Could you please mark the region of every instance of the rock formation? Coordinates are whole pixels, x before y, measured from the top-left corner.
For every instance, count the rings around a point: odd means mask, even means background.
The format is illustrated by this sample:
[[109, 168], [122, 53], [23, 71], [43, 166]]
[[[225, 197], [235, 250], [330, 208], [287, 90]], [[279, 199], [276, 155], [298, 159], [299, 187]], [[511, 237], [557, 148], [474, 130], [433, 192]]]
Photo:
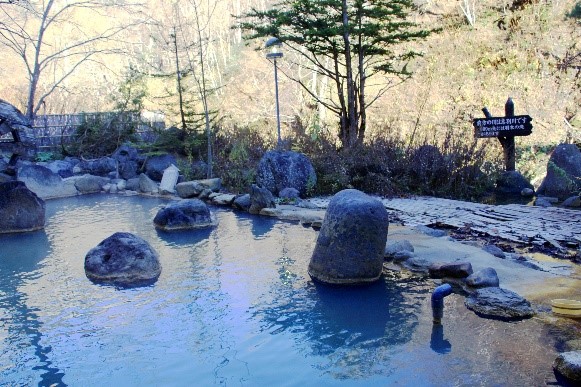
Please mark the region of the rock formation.
[[92, 282], [109, 284], [126, 287], [145, 285], [151, 284], [157, 280], [161, 272], [161, 266], [157, 252], [143, 239], [130, 233], [122, 232], [117, 232], [104, 240], [86, 254], [84, 266], [86, 275]]
[[322, 282], [334, 284], [353, 284], [371, 282], [379, 279], [382, 273], [383, 260], [389, 224], [387, 211], [381, 202], [357, 190], [349, 189], [337, 193], [330, 201], [316, 244], [308, 269], [309, 274], [315, 279]]

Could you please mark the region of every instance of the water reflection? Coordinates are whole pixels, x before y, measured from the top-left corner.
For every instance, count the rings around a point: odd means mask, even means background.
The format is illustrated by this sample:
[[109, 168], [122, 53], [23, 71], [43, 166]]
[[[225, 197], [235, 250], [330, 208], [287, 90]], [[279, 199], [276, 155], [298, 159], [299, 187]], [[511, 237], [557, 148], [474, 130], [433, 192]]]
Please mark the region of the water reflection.
[[[26, 281], [33, 279], [37, 276], [36, 270], [40, 261], [45, 258], [45, 252], [50, 250], [50, 244], [45, 231], [34, 232], [8, 236], [0, 236], [0, 283], [2, 283], [2, 291], [0, 295], [0, 309], [10, 317], [0, 319], [0, 324], [7, 334], [3, 339], [7, 345], [19, 349], [12, 354], [11, 364], [16, 366], [12, 369], [7, 368], [4, 363], [0, 363], [1, 374], [26, 372], [31, 364], [37, 364], [31, 369], [41, 372], [39, 385], [64, 386], [63, 378], [64, 374], [59, 368], [52, 365], [49, 356], [52, 350], [51, 346], [43, 346], [42, 324], [38, 315], [39, 309], [31, 308], [27, 305], [27, 295], [20, 290]], [[30, 356], [26, 353], [31, 349], [36, 360], [29, 360], [26, 364], [22, 364], [22, 359]], [[39, 246], [39, 249], [27, 250], [23, 246]]]
[[213, 228], [202, 228], [204, 229], [182, 230], [167, 231], [156, 229], [157, 236], [166, 243], [171, 246], [195, 245], [209, 238], [212, 232]]
[[[386, 276], [372, 286], [346, 289], [315, 285], [307, 273], [308, 261], [316, 240], [316, 232], [291, 223], [214, 209], [219, 221], [214, 229], [171, 233], [156, 232], [152, 220], [162, 202], [156, 199], [103, 196], [48, 202], [47, 231], [0, 238], [0, 383], [11, 385], [153, 385], [215, 384], [288, 385], [509, 385], [515, 374], [522, 385], [541, 385], [555, 355], [540, 345], [534, 346], [534, 337], [539, 337], [530, 320], [514, 327], [477, 318], [473, 313], [466, 314], [462, 299], [453, 299], [444, 329], [433, 329], [429, 304], [430, 284], [400, 273]], [[121, 290], [93, 285], [84, 275], [83, 258], [88, 250], [116, 231], [128, 231], [145, 238], [159, 252], [163, 270], [156, 286]], [[532, 372], [514, 374], [525, 363], [528, 370], [539, 370], [536, 378]], [[486, 351], [474, 353], [474, 342]], [[521, 352], [516, 352], [514, 342], [521, 342]]]
[[[294, 288], [293, 284], [288, 282], [288, 276], [280, 276], [284, 286], [277, 285], [270, 291], [274, 294], [272, 303], [254, 309], [253, 313], [263, 321], [262, 329], [273, 334], [288, 332], [300, 335], [297, 344], [307, 343], [311, 350], [312, 355], [333, 357], [333, 354], [342, 354], [336, 359], [336, 363], [343, 363], [353, 350], [368, 352], [379, 351], [383, 348], [400, 345], [410, 341], [418, 324], [418, 315], [428, 289], [420, 282], [413, 280], [407, 281], [403, 279], [397, 283], [385, 278], [375, 283], [363, 286], [345, 287], [331, 286], [308, 281], [304, 287]], [[374, 366], [362, 361], [356, 366], [362, 368]], [[373, 356], [369, 354], [360, 354], [361, 358]]]
[[250, 224], [251, 231], [253, 236], [257, 239], [261, 239], [265, 237], [274, 227], [277, 222], [277, 220], [273, 218], [263, 218], [241, 212], [236, 212], [235, 215], [237, 219], [241, 224], [245, 226], [248, 224]]
[[442, 354], [446, 354], [450, 352], [452, 348], [451, 343], [446, 339], [444, 339], [444, 328], [442, 324], [433, 324], [431, 335], [430, 343], [430, 347], [434, 352]]

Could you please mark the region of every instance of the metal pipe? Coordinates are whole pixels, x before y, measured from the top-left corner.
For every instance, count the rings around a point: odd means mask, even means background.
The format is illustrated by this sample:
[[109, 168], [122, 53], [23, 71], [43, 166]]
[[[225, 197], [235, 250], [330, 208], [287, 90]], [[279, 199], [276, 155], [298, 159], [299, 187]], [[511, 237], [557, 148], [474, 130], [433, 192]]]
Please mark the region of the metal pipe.
[[443, 316], [444, 304], [444, 298], [452, 293], [452, 286], [448, 284], [444, 284], [437, 287], [432, 294], [431, 300], [431, 304], [433, 313], [433, 324], [440, 324]]
[[276, 104], [277, 126], [277, 147], [279, 151], [281, 148], [281, 136], [280, 119], [279, 102], [278, 81], [277, 69], [277, 65], [276, 56], [273, 61], [274, 62], [274, 66], [275, 88]]

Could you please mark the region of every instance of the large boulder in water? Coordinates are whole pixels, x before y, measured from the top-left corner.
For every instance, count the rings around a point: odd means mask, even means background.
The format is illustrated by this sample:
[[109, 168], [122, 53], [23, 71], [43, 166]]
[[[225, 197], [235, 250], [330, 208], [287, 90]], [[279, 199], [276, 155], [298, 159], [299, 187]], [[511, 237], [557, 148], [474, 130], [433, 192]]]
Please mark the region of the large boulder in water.
[[38, 230], [44, 228], [45, 218], [45, 205], [44, 201], [26, 187], [23, 182], [13, 181], [12, 182], [0, 183], [0, 233], [24, 232]]
[[184, 199], [170, 204], [159, 210], [154, 219], [154, 224], [156, 228], [164, 230], [177, 230], [203, 228], [214, 226], [214, 221], [207, 205], [202, 201], [198, 199]]
[[307, 191], [315, 187], [317, 180], [315, 171], [310, 161], [305, 155], [291, 151], [275, 151], [268, 151], [261, 159], [258, 165], [257, 170], [256, 182], [260, 186], [266, 188], [275, 195], [285, 188], [295, 188], [300, 194], [303, 198], [307, 193]]
[[17, 180], [25, 183], [28, 188], [41, 198], [46, 199], [79, 195], [74, 183], [74, 180], [63, 180], [60, 176], [44, 166], [36, 165], [26, 165], [26, 164], [18, 169], [17, 176]]
[[161, 266], [157, 252], [143, 239], [130, 233], [122, 232], [117, 232], [104, 240], [86, 254], [84, 266], [86, 275], [92, 282], [110, 284], [120, 286], [137, 286], [151, 284], [157, 280], [161, 272]]
[[316, 280], [327, 283], [336, 284], [352, 284], [370, 282], [379, 279], [382, 273], [384, 249], [386, 244], [388, 229], [388, 214], [382, 203], [358, 190], [348, 189], [338, 193], [330, 200], [308, 269], [309, 274]]
[[578, 194], [581, 189], [581, 152], [575, 144], [561, 144], [556, 147], [551, 156], [547, 165], [547, 173], [541, 185], [537, 191], [537, 194], [552, 197], [556, 197], [562, 200], [571, 196], [574, 194]]

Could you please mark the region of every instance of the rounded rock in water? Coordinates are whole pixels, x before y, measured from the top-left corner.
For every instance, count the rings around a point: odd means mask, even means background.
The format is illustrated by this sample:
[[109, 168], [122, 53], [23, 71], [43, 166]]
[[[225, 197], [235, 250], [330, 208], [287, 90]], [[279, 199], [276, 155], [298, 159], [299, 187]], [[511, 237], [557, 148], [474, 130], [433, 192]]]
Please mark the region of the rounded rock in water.
[[86, 256], [84, 266], [86, 275], [92, 282], [110, 284], [120, 286], [138, 286], [151, 284], [157, 280], [161, 272], [161, 266], [157, 252], [143, 239], [130, 233], [117, 232], [104, 240], [98, 245], [89, 251]]
[[154, 219], [154, 224], [156, 228], [163, 230], [180, 230], [201, 228], [212, 227], [215, 223], [207, 204], [198, 199], [186, 199], [180, 201], [174, 202], [159, 210]]
[[380, 278], [382, 271], [384, 250], [387, 238], [389, 221], [387, 211], [381, 202], [357, 190], [349, 189], [337, 193], [330, 201], [316, 244], [308, 269], [309, 273], [313, 279], [326, 283], [335, 284], [353, 284], [371, 282]]

